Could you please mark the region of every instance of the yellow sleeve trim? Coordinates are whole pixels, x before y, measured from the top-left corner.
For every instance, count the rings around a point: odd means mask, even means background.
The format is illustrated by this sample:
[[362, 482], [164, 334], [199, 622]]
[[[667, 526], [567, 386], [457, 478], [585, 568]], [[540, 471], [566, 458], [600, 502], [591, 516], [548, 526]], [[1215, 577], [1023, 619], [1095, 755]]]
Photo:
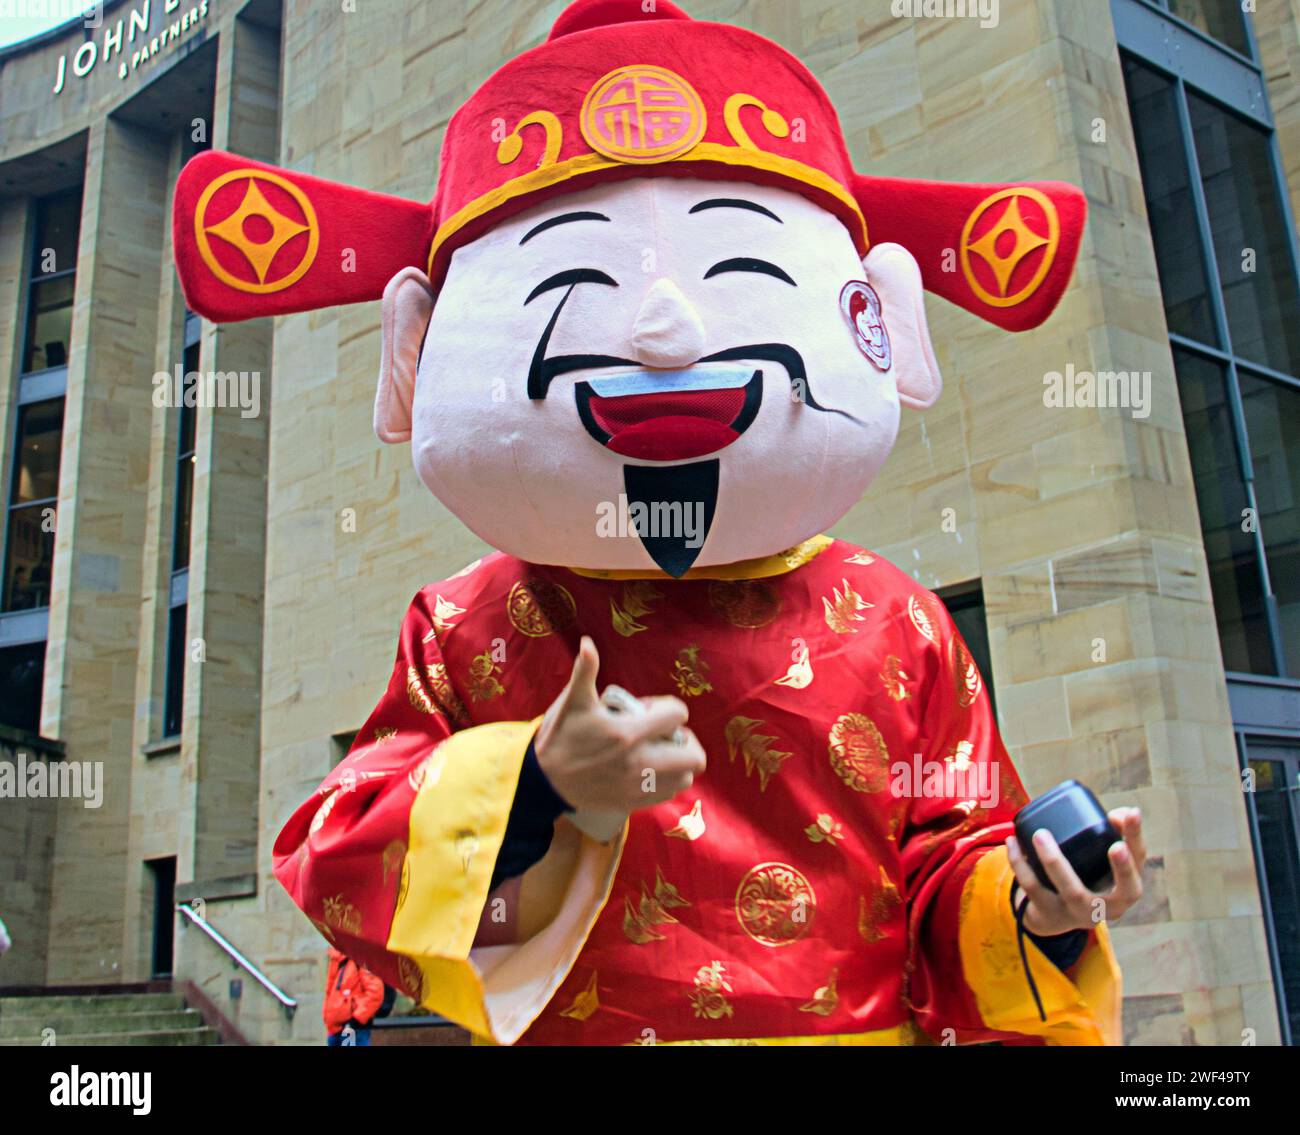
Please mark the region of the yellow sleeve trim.
[[399, 958], [406, 990], [423, 1005], [479, 1035], [507, 1045], [517, 1039], [546, 1005], [571, 968], [609, 894], [627, 830], [608, 845], [581, 839], [569, 883], [554, 918], [524, 943], [475, 950], [474, 943], [504, 836], [523, 760], [539, 721], [483, 724], [456, 733], [441, 744], [430, 757], [410, 812], [408, 846], [399, 897], [386, 945]]
[[1052, 1045], [1117, 1045], [1122, 1043], [1121, 1014], [1121, 977], [1105, 923], [1098, 923], [1082, 956], [1066, 975], [1041, 953], [1031, 939], [1026, 938], [1026, 955], [1047, 1016], [1045, 1024], [1040, 1018], [1019, 955], [1016, 926], [1009, 897], [1014, 876], [1005, 846], [983, 854], [968, 880], [962, 895], [958, 943], [965, 977], [974, 995], [985, 1026], [997, 1030], [1042, 1037]]

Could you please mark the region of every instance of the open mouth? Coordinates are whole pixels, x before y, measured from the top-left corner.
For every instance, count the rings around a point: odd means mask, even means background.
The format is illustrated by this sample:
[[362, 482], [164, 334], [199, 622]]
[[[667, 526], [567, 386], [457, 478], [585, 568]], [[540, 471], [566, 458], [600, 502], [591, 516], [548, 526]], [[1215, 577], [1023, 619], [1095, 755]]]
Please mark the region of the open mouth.
[[631, 458], [664, 461], [698, 458], [722, 449], [736, 441], [756, 417], [762, 398], [762, 371], [733, 363], [702, 363], [683, 371], [632, 371], [588, 380], [575, 385], [575, 398], [579, 417], [590, 435], [613, 452]]

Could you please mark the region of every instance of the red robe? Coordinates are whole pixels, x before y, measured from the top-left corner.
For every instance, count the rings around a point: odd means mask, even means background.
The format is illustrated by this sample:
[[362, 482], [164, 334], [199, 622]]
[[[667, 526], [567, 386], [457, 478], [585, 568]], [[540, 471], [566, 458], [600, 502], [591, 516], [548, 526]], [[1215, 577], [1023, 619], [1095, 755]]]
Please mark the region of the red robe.
[[[1096, 1041], [1109, 1032], [1095, 979], [1086, 990], [1037, 955], [1034, 971], [1050, 1008], [1048, 1028], [1027, 1016], [1028, 992], [1014, 943], [1004, 842], [1026, 794], [1000, 740], [979, 671], [941, 602], [888, 562], [841, 541], [819, 538], [762, 563], [653, 579], [532, 565], [499, 553], [417, 594], [406, 616], [389, 686], [346, 759], [288, 822], [275, 847], [275, 873], [329, 940], [429, 1006], [488, 1033], [455, 986], [486, 890], [531, 724], [507, 733], [472, 727], [534, 720], [561, 693], [583, 633], [592, 637], [602, 658], [598, 684], [616, 683], [639, 695], [674, 694], [682, 698], [710, 763], [689, 791], [632, 815], [608, 895], [584, 941], [555, 963], [554, 995], [528, 1013], [520, 1043], [608, 1043], [730, 1041], [881, 1043], [1007, 1039], [1025, 1034]], [[1096, 931], [1075, 970], [1114, 971], [1104, 929]], [[451, 734], [468, 730], [495, 748], [439, 748]], [[422, 912], [397, 917], [417, 889]], [[420, 869], [419, 858], [434, 854], [442, 867]]]

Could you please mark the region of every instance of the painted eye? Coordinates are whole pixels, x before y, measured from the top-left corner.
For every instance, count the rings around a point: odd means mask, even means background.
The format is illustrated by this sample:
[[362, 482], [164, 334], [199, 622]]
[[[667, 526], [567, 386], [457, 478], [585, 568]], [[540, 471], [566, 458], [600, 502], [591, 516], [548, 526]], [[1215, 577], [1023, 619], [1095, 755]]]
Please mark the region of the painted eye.
[[705, 273], [704, 280], [727, 273], [738, 272], [755, 273], [769, 275], [793, 286], [797, 286], [792, 278], [781, 268], [769, 262], [757, 258], [742, 257], [728, 259], [715, 264]]
[[595, 269], [570, 269], [551, 276], [540, 283], [532, 290], [524, 302], [525, 307], [539, 296], [557, 288], [570, 286], [580, 283], [597, 283], [615, 287], [619, 286], [615, 280], [605, 273]]

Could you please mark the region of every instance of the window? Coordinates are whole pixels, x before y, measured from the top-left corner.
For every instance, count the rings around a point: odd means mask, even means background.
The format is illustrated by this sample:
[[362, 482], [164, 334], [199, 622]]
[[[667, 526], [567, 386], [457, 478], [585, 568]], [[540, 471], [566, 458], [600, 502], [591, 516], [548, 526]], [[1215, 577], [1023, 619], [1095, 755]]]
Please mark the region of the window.
[[27, 610], [48, 607], [54, 542], [54, 519], [57, 497], [64, 400], [56, 398], [19, 406], [6, 530], [3, 595], [0, 599], [0, 611]]
[[67, 365], [70, 349], [81, 202], [80, 189], [38, 199], [31, 212], [32, 238], [25, 291], [25, 307], [13, 437], [13, 456], [5, 486], [0, 579], [0, 721], [35, 733], [39, 725], [53, 560]]
[[[197, 421], [197, 408], [184, 397], [176, 411], [178, 418], [172, 553], [172, 571], [170, 584], [163, 722], [164, 737], [178, 737], [182, 729], [184, 701], [184, 678], [187, 659], [188, 573], [190, 561], [191, 526]], [[183, 372], [185, 376], [197, 373], [200, 359], [200, 330], [198, 317], [187, 311], [184, 324]], [[189, 383], [182, 383], [182, 395], [189, 387]]]
[[30, 270], [22, 374], [66, 366], [70, 341], [81, 199], [80, 190], [42, 199], [37, 204]]
[[[1197, 90], [1192, 76], [1167, 75], [1151, 61], [1124, 53], [1124, 71], [1181, 401], [1225, 667], [1229, 672], [1300, 678], [1300, 357], [1300, 286], [1288, 212], [1279, 184], [1272, 132]], [[1203, 15], [1220, 6], [1202, 2]]]
[[0, 723], [33, 734], [39, 733], [45, 650], [45, 641], [38, 641], [0, 649], [0, 714]]

